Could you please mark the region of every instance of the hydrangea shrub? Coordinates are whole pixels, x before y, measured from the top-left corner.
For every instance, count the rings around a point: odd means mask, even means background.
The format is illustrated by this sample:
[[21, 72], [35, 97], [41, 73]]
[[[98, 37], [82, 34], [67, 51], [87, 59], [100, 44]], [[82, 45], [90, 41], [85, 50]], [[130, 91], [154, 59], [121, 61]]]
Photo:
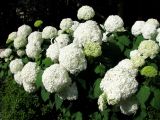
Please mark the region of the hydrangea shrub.
[[[31, 95], [37, 95], [48, 105], [57, 113], [56, 119], [86, 119], [104, 119], [106, 120], [123, 118], [132, 120], [154, 119], [158, 119], [158, 116], [155, 118], [154, 114], [157, 114], [160, 109], [160, 103], [159, 105], [160, 96], [159, 67], [160, 61], [159, 48], [159, 38], [160, 34], [159, 29], [159, 24], [158, 20], [151, 18], [146, 21], [136, 21], [130, 29], [126, 29], [122, 18], [117, 15], [111, 15], [103, 22], [105, 24], [94, 21], [95, 12], [93, 8], [89, 6], [83, 6], [78, 10], [77, 15], [79, 21], [73, 20], [70, 18], [63, 18], [58, 29], [53, 26], [45, 26], [42, 30], [32, 31], [32, 28], [28, 25], [22, 25], [15, 31], [9, 34], [6, 43], [9, 46], [4, 51], [0, 53], [0, 79], [7, 80], [10, 76], [25, 91]], [[35, 28], [39, 28], [44, 21], [37, 20], [34, 24]]]

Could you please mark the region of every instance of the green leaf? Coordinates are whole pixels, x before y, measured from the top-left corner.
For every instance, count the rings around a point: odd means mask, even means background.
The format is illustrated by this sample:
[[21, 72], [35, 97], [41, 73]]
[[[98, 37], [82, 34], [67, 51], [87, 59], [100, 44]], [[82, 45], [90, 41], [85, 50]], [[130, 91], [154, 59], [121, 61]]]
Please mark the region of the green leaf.
[[100, 78], [96, 80], [93, 87], [94, 88], [93, 91], [94, 91], [93, 94], [95, 98], [98, 98], [102, 93], [101, 88], [100, 90], [100, 85], [101, 79]]
[[152, 107], [153, 107], [159, 110], [160, 108], [160, 90], [156, 88], [155, 88], [153, 92], [154, 94], [154, 96], [152, 100], [151, 99], [151, 103]]
[[55, 105], [57, 110], [61, 108], [63, 101], [58, 95], [55, 95]]
[[0, 78], [2, 79], [4, 75], [4, 71], [2, 70], [0, 73]]
[[28, 58], [26, 57], [22, 59], [23, 63], [25, 64], [29, 62]]
[[103, 117], [103, 120], [109, 120], [109, 114], [110, 110], [108, 108], [106, 111], [105, 109], [102, 113]]
[[40, 70], [37, 75], [35, 83], [37, 87], [38, 88], [42, 86], [42, 76], [43, 72], [44, 71]]
[[141, 35], [137, 36], [137, 38], [135, 40], [133, 47], [133, 49], [137, 49], [139, 45], [141, 42], [141, 41], [145, 40], [144, 39], [142, 35]]
[[150, 88], [146, 86], [142, 86], [137, 94], [137, 98], [141, 106], [141, 108], [146, 108], [145, 103], [148, 99], [151, 93], [151, 92]]
[[118, 43], [119, 41], [122, 45], [126, 46], [129, 46], [130, 42], [130, 41], [127, 36], [123, 35], [124, 36], [119, 36], [118, 39]]
[[140, 114], [134, 119], [137, 120], [145, 120], [146, 116], [147, 116], [147, 114], [145, 110], [141, 110]]
[[75, 116], [75, 120], [83, 120], [82, 113], [81, 112], [77, 112], [73, 115]]
[[42, 63], [43, 63], [43, 64], [45, 68], [51, 66], [54, 62], [49, 58], [45, 58]]
[[124, 52], [124, 55], [128, 58], [130, 58], [130, 54], [131, 50], [130, 49], [126, 49]]
[[119, 42], [117, 42], [116, 45], [120, 48], [121, 52], [124, 50], [124, 45]]
[[97, 66], [96, 66], [95, 70], [94, 70], [96, 74], [100, 74], [100, 76], [103, 76], [104, 75], [106, 71], [106, 67], [102, 64], [101, 64]]
[[44, 89], [42, 89], [41, 92], [41, 97], [45, 103], [49, 98], [50, 94], [49, 92], [48, 92]]

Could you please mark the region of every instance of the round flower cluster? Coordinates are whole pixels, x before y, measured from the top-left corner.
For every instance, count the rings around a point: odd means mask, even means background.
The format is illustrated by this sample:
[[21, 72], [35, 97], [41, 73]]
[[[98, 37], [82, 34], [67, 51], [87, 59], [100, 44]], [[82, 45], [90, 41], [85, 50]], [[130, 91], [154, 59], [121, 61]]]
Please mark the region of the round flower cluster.
[[110, 15], [106, 20], [104, 24], [104, 28], [105, 26], [106, 31], [110, 33], [111, 32], [121, 31], [123, 28], [124, 24], [122, 18], [117, 15]]
[[36, 20], [34, 23], [34, 27], [38, 27], [36, 28], [40, 27], [43, 23], [43, 21], [41, 20]]
[[31, 84], [35, 83], [36, 78], [38, 73], [40, 69], [35, 62], [28, 62], [23, 68], [21, 72], [21, 77], [24, 82], [27, 83]]
[[26, 92], [31, 93], [35, 91], [36, 89], [35, 85], [34, 84], [28, 83], [24, 81], [23, 82], [23, 87]]
[[145, 23], [145, 25], [143, 27], [141, 31], [144, 38], [147, 39], [154, 39], [157, 33], [157, 30], [155, 25], [149, 23]]
[[26, 47], [26, 53], [28, 57], [33, 58], [37, 58], [40, 54], [42, 50], [41, 47], [41, 45], [39, 44], [33, 43], [35, 44], [28, 43]]
[[17, 36], [14, 40], [14, 47], [17, 49], [24, 47], [25, 47], [25, 46], [27, 43], [27, 41], [25, 37], [21, 36]]
[[157, 55], [159, 51], [159, 47], [157, 43], [155, 41], [151, 40], [145, 40], [141, 42], [138, 48], [138, 50], [142, 55], [145, 59], [146, 58], [150, 57], [152, 59]]
[[70, 41], [69, 35], [67, 34], [60, 34], [59, 36], [55, 38], [55, 42], [57, 43], [59, 48], [62, 48], [68, 45]]
[[65, 31], [66, 30], [70, 29], [74, 23], [71, 18], [67, 18], [63, 19], [60, 23], [60, 28]]
[[100, 45], [102, 42], [102, 33], [99, 27], [95, 21], [90, 20], [88, 21], [84, 22], [86, 23], [81, 23], [75, 31], [74, 34], [74, 40], [73, 42], [79, 45], [83, 45], [87, 42], [89, 41], [94, 42], [98, 42]]
[[64, 47], [61, 49], [60, 50], [59, 59], [59, 63], [64, 67], [72, 74], [79, 73], [81, 71], [86, 69], [87, 67], [87, 62], [85, 58], [85, 56], [83, 52], [83, 50], [73, 43], [69, 45]]
[[42, 33], [37, 31], [33, 32], [29, 35], [28, 40], [28, 44], [26, 46], [26, 53], [28, 57], [36, 59], [38, 57], [39, 57], [40, 54], [42, 50], [41, 48], [41, 44], [43, 43]]
[[6, 49], [0, 53], [0, 58], [6, 58], [10, 57], [11, 53], [12, 53], [12, 49], [8, 48]]
[[32, 32], [32, 28], [30, 26], [23, 24], [25, 25], [23, 25], [19, 27], [17, 32], [17, 36], [23, 36], [25, 38]]
[[15, 74], [14, 75], [14, 79], [17, 84], [22, 85], [23, 85], [23, 82], [21, 76], [21, 71], [19, 71]]
[[10, 62], [10, 70], [13, 74], [14, 72], [14, 79], [17, 84], [22, 85], [23, 85], [25, 91], [30, 93], [34, 91], [35, 91], [36, 88], [34, 84], [38, 73], [40, 69], [36, 64], [35, 62], [28, 62], [23, 68], [23, 63], [21, 59], [16, 59]]
[[158, 73], [157, 69], [152, 66], [144, 66], [146, 67], [142, 68], [141, 72], [140, 70], [141, 75], [148, 77], [155, 77]]
[[138, 68], [139, 67], [140, 67], [145, 64], [145, 59], [138, 50], [134, 50], [130, 52], [130, 58], [134, 65], [134, 66]]
[[99, 43], [93, 42], [87, 42], [86, 44], [85, 42], [84, 48], [84, 52], [86, 56], [97, 57], [101, 55], [102, 53], [101, 47]]
[[151, 19], [149, 19], [145, 22], [153, 25], [155, 25], [156, 28], [158, 28], [160, 24], [159, 23], [157, 19], [149, 18]]
[[107, 95], [107, 100], [108, 104], [112, 105], [117, 104], [121, 101], [126, 99], [132, 95], [137, 91], [138, 83], [135, 78], [137, 74], [137, 69], [134, 68], [134, 66], [130, 60], [127, 59], [120, 61], [118, 65], [106, 72], [105, 76], [102, 80], [100, 84], [100, 87], [103, 92]]
[[49, 59], [50, 57], [52, 61], [57, 62], [59, 57], [59, 48], [57, 43], [54, 43], [53, 45], [52, 43], [46, 51], [46, 55]]
[[95, 12], [93, 8], [89, 6], [85, 5], [86, 6], [81, 6], [83, 7], [79, 8], [77, 15], [78, 19], [81, 20], [87, 20], [91, 19], [95, 16]]
[[23, 66], [23, 63], [21, 59], [14, 59], [16, 60], [12, 60], [9, 65], [9, 66], [11, 73], [15, 74], [16, 73], [22, 70]]
[[42, 33], [38, 31], [35, 31], [31, 33], [28, 37], [28, 43], [34, 43], [38, 42], [43, 43]]
[[47, 39], [52, 39], [56, 37], [58, 33], [58, 32], [56, 28], [51, 26], [47, 26], [43, 29], [42, 34], [42, 38]]
[[131, 31], [134, 36], [137, 36], [141, 34], [143, 32], [141, 32], [143, 27], [145, 24], [145, 22], [143, 21], [136, 21], [133, 26], [132, 25]]
[[10, 43], [10, 42], [14, 41], [14, 40], [17, 36], [17, 32], [11, 32], [8, 36], [8, 38], [6, 42], [6, 43]]
[[71, 79], [68, 74], [67, 70], [62, 66], [58, 64], [53, 64], [55, 65], [52, 65], [46, 69], [45, 70], [42, 76], [42, 81], [44, 86], [47, 91], [51, 93], [55, 92], [59, 92], [63, 90], [64, 88], [68, 87], [71, 83]]
[[157, 34], [158, 30], [157, 28], [159, 27], [159, 23], [156, 19], [150, 18], [152, 19], [148, 19], [145, 23], [145, 21], [136, 21], [133, 26], [132, 25], [131, 31], [134, 36], [138, 36], [138, 35], [142, 34], [142, 36], [146, 39], [155, 39], [155, 38]]

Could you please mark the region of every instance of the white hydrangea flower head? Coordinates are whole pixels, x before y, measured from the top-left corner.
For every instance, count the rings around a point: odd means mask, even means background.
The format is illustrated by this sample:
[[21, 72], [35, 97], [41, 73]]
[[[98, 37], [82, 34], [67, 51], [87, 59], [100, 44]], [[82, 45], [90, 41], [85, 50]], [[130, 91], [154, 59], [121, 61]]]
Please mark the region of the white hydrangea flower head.
[[160, 24], [159, 23], [157, 19], [149, 18], [151, 19], [149, 19], [145, 22], [153, 25], [155, 25], [156, 28], [158, 28]]
[[120, 30], [118, 29], [122, 29], [124, 25], [124, 23], [121, 17], [117, 15], [110, 15], [106, 20], [104, 24], [106, 31], [110, 33], [111, 32], [115, 32]]
[[28, 37], [28, 42], [30, 43], [34, 43], [38, 41], [38, 42], [43, 43], [42, 32], [36, 31], [32, 32]]
[[159, 51], [159, 47], [157, 43], [155, 41], [151, 40], [143, 40], [140, 44], [138, 48], [138, 51], [142, 54], [145, 59], [149, 57], [152, 59], [157, 55]]
[[[104, 91], [107, 96], [107, 100], [108, 104], [114, 105], [119, 103], [120, 101], [125, 99], [129, 97], [135, 93], [137, 91], [138, 83], [135, 78], [136, 77], [135, 74], [135, 69], [131, 69], [130, 72], [128, 69], [124, 69], [117, 66], [113, 68], [106, 72], [105, 76], [102, 80], [100, 84], [100, 88]], [[132, 70], [134, 72], [131, 72], [131, 71]]]
[[22, 85], [23, 83], [23, 81], [21, 77], [21, 72], [20, 71], [15, 74], [14, 75], [14, 79], [17, 84]]
[[122, 69], [126, 69], [131, 70], [129, 69], [134, 70], [135, 68], [133, 62], [129, 59], [124, 59], [122, 60], [118, 63], [116, 67], [118, 67]]
[[145, 63], [145, 59], [141, 56], [133, 58], [131, 60], [133, 63], [136, 69], [137, 68], [143, 66]]
[[6, 49], [0, 53], [0, 58], [7, 58], [11, 55], [12, 51], [12, 49], [8, 48]]
[[98, 101], [98, 107], [100, 111], [103, 111], [105, 109], [107, 102], [107, 97], [105, 93], [104, 92], [99, 96]]
[[58, 32], [56, 28], [51, 26], [47, 26], [43, 29], [42, 34], [42, 38], [45, 39], [51, 39], [55, 38], [58, 34]]
[[25, 37], [21, 36], [17, 36], [14, 40], [14, 47], [17, 49], [24, 47], [25, 47], [25, 46], [27, 43], [27, 41]]
[[74, 40], [73, 42], [79, 45], [83, 45], [87, 42], [89, 41], [93, 42], [97, 42], [101, 44], [102, 42], [102, 33], [98, 25], [95, 21], [90, 20], [88, 21], [84, 22], [86, 23], [81, 23], [75, 31], [74, 34]]
[[17, 32], [11, 32], [8, 36], [8, 38], [6, 42], [6, 43], [10, 43], [10, 42], [14, 41], [14, 40], [17, 36]]
[[17, 32], [12, 32], [8, 35], [8, 39], [12, 40], [13, 41], [17, 36]]
[[60, 28], [63, 30], [67, 30], [71, 28], [74, 23], [71, 18], [64, 18], [66, 19], [62, 19], [62, 21], [60, 23]]
[[145, 24], [145, 22], [143, 21], [136, 21], [133, 25], [131, 29], [132, 34], [135, 36], [137, 36], [141, 34], [141, 31], [143, 27]]
[[42, 76], [42, 82], [46, 90], [51, 93], [55, 92], [59, 92], [63, 90], [64, 88], [68, 87], [71, 83], [71, 79], [68, 74], [67, 70], [62, 66], [58, 64], [54, 64], [44, 70], [44, 72]]
[[73, 26], [72, 24], [71, 30], [74, 31], [76, 30], [80, 23], [77, 21], [73, 21]]
[[78, 92], [76, 83], [71, 84], [69, 87], [67, 87], [62, 91], [59, 93], [58, 94], [61, 99], [66, 100], [66, 99], [69, 100], [76, 100], [78, 97]]
[[35, 83], [36, 78], [38, 73], [40, 69], [39, 66], [37, 66], [35, 62], [28, 62], [23, 68], [21, 72], [21, 76], [22, 80], [26, 83], [31, 84]]
[[155, 25], [147, 23], [146, 22], [141, 31], [144, 38], [147, 39], [151, 39], [155, 38], [156, 34], [157, 34], [157, 30]]
[[136, 68], [140, 67], [145, 64], [145, 59], [138, 50], [132, 50], [130, 53], [130, 58], [133, 63], [135, 67]]
[[52, 43], [46, 51], [46, 56], [50, 58], [51, 58], [52, 61], [57, 62], [59, 57], [59, 48], [57, 43], [54, 43], [53, 45]]
[[63, 66], [72, 74], [79, 73], [81, 71], [86, 69], [87, 67], [87, 62], [85, 56], [83, 52], [83, 50], [73, 43], [69, 45], [64, 47], [61, 49], [60, 50], [59, 59], [59, 63]]
[[89, 6], [85, 5], [86, 6], [81, 6], [83, 7], [79, 8], [77, 15], [78, 19], [81, 20], [87, 20], [91, 19], [95, 16], [95, 12], [93, 8]]
[[26, 47], [26, 53], [28, 57], [36, 59], [34, 58], [37, 58], [40, 54], [42, 50], [41, 47], [40, 43], [41, 44], [40, 42], [35, 42], [37, 43], [32, 44], [34, 43], [28, 43]]
[[66, 34], [60, 34], [59, 36], [55, 38], [55, 42], [56, 42], [59, 48], [63, 48], [63, 47], [67, 46], [70, 41], [70, 39], [68, 35]]
[[23, 86], [25, 91], [29, 93], [31, 93], [35, 91], [36, 89], [35, 85], [30, 83], [28, 83], [24, 81], [23, 82]]
[[26, 54], [25, 51], [26, 50], [19, 50], [21, 49], [17, 50], [17, 54], [20, 58], [21, 57]]
[[12, 60], [9, 65], [9, 66], [11, 73], [15, 74], [16, 73], [22, 70], [23, 66], [23, 64], [22, 59], [14, 59], [16, 60]]
[[131, 59], [134, 58], [141, 56], [142, 56], [140, 52], [136, 49], [134, 51], [133, 49], [130, 53], [130, 57]]
[[24, 25], [26, 24], [23, 25], [19, 27], [17, 32], [17, 36], [21, 36], [25, 38], [26, 37], [32, 32], [32, 28], [28, 25]]
[[137, 99], [135, 99], [132, 97], [129, 98], [125, 100], [120, 103], [120, 109], [123, 114], [128, 115], [135, 114], [137, 112], [138, 108], [138, 104], [136, 100]]

